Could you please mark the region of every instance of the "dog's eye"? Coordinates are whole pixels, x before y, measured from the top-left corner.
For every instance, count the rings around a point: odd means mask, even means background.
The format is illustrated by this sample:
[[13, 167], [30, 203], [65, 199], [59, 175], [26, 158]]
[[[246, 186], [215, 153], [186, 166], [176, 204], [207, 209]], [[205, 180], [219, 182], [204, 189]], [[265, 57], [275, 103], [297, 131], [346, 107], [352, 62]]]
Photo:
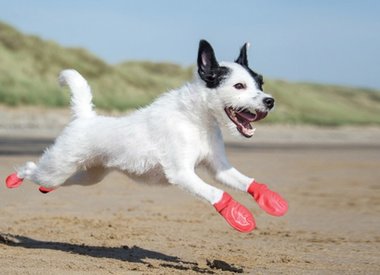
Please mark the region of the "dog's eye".
[[238, 83], [234, 85], [234, 89], [235, 88], [239, 90], [244, 89], [246, 88], [245, 84], [239, 83]]

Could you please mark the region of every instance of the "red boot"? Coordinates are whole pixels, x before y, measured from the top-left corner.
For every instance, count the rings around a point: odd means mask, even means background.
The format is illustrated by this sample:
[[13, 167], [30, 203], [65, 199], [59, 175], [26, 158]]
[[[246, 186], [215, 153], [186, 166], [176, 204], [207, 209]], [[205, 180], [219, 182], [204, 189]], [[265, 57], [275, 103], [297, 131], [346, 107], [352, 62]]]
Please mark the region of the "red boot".
[[241, 232], [247, 233], [252, 231], [256, 227], [255, 222], [252, 214], [242, 205], [234, 200], [228, 193], [224, 192], [221, 200], [214, 204], [215, 209], [220, 213], [233, 228]]
[[[6, 186], [9, 188], [16, 188], [20, 186], [23, 182], [23, 179], [18, 177], [17, 174], [18, 173], [14, 173], [10, 175], [6, 178]], [[55, 189], [47, 188], [42, 186], [38, 188], [40, 192], [45, 194], [50, 192], [54, 190]]]
[[48, 188], [41, 186], [40, 185], [39, 190], [40, 192], [44, 194], [48, 193], [54, 190], [55, 189]]
[[287, 212], [288, 208], [288, 204], [286, 200], [281, 197], [278, 193], [272, 191], [264, 184], [258, 183], [254, 180], [246, 191], [252, 195], [260, 207], [269, 214], [275, 216], [283, 216]]
[[14, 173], [13, 173], [6, 178], [6, 186], [9, 188], [16, 188], [20, 186], [22, 184], [23, 180], [23, 179], [18, 177], [16, 172]]

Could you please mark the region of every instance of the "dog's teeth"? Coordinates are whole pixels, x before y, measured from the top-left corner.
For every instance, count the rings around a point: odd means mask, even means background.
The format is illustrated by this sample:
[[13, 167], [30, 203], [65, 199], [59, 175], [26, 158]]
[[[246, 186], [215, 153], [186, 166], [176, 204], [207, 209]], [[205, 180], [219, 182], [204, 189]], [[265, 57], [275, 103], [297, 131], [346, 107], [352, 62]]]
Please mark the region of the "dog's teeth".
[[256, 128], [252, 128], [254, 129], [247, 129], [247, 131], [248, 135], [253, 136], [255, 133]]

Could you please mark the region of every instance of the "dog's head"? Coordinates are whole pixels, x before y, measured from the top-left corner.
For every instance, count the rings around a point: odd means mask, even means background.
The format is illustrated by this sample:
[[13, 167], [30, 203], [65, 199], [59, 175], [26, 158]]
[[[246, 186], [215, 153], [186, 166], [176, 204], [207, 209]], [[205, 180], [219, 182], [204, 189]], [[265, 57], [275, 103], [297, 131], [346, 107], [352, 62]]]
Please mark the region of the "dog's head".
[[226, 125], [231, 129], [233, 133], [239, 133], [243, 136], [248, 138], [253, 136], [255, 129], [250, 124], [266, 117], [268, 113], [274, 106], [274, 101], [273, 97], [263, 92], [263, 77], [250, 69], [248, 65], [247, 55], [248, 43], [244, 44], [237, 59], [233, 62], [224, 62], [218, 63], [215, 56], [214, 51], [210, 44], [206, 40], [201, 40], [199, 45], [198, 58], [197, 62], [198, 66], [198, 73], [202, 84], [213, 95], [208, 97], [210, 107], [216, 115], [218, 121]]

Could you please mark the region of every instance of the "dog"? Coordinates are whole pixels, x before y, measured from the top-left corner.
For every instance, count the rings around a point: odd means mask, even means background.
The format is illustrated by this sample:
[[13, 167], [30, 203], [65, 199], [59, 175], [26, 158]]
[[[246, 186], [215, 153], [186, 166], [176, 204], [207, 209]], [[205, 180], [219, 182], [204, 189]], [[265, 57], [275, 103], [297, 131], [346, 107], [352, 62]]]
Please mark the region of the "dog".
[[206, 183], [195, 172], [195, 168], [200, 165], [206, 166], [218, 182], [250, 194], [262, 209], [271, 215], [283, 216], [289, 210], [287, 201], [266, 186], [241, 173], [228, 162], [225, 151], [221, 128], [227, 126], [232, 134], [248, 138], [254, 135], [253, 123], [265, 118], [274, 107], [275, 101], [273, 97], [263, 91], [263, 77], [248, 67], [247, 51], [249, 44], [244, 44], [235, 62], [218, 62], [212, 47], [206, 40], [201, 40], [199, 44], [197, 63], [197, 70], [192, 81], [179, 89], [165, 93], [145, 108], [140, 109], [125, 117], [110, 117], [97, 115], [94, 109], [90, 87], [85, 79], [75, 70], [63, 70], [58, 78], [61, 85], [67, 85], [71, 91], [71, 105], [73, 118], [52, 146], [44, 152], [37, 164], [28, 162], [6, 178], [6, 187], [13, 188], [20, 186], [24, 179], [31, 181], [39, 185], [41, 193], [47, 193], [64, 184], [92, 184], [100, 181], [111, 171], [116, 169], [132, 177], [143, 181], [166, 182], [180, 187], [204, 199], [216, 209], [231, 227], [241, 232], [251, 232], [256, 226], [254, 218], [248, 209], [232, 198], [227, 192]]

